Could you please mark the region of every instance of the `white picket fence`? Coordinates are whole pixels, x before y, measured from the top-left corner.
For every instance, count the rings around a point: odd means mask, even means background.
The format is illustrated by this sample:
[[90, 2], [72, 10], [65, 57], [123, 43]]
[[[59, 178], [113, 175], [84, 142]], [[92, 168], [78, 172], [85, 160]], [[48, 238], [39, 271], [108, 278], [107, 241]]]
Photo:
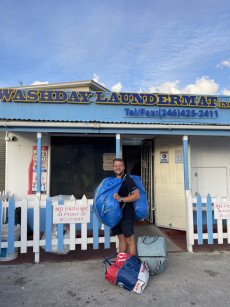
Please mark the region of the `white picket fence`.
[[[59, 251], [63, 251], [64, 247], [68, 246], [69, 250], [75, 250], [77, 244], [81, 246], [81, 250], [87, 250], [88, 244], [93, 244], [93, 249], [98, 249], [100, 243], [104, 243], [104, 248], [110, 248], [110, 243], [116, 243], [116, 249], [118, 249], [118, 239], [114, 236], [110, 236], [110, 228], [99, 223], [95, 213], [92, 209], [93, 199], [88, 200], [85, 196], [80, 200], [76, 200], [73, 196], [65, 199], [61, 198], [57, 201], [49, 198], [45, 200], [40, 200], [37, 196], [25, 197], [21, 200], [15, 200], [12, 196], [8, 201], [8, 196], [4, 195], [0, 195], [0, 221], [2, 226], [7, 214], [8, 220], [8, 242], [0, 242], [0, 248], [7, 248], [9, 253], [14, 253], [14, 248], [20, 248], [21, 253], [27, 253], [27, 247], [33, 247], [33, 251], [35, 255], [35, 262], [40, 262], [40, 247], [42, 247], [49, 252], [54, 248]], [[58, 224], [58, 234], [57, 238], [52, 238], [53, 216], [53, 209], [56, 204], [66, 206], [70, 205], [81, 206], [79, 207], [89, 204], [91, 213], [90, 217], [93, 221], [93, 237], [88, 237], [87, 222], [80, 223], [81, 227], [81, 230], [76, 230], [76, 223], [71, 223], [68, 225], [69, 231], [69, 238], [64, 238], [63, 234], [64, 230], [64, 224]], [[21, 235], [19, 241], [14, 241], [15, 208], [21, 208]], [[33, 239], [29, 240], [27, 238], [27, 225], [28, 209], [33, 208]], [[41, 238], [40, 224], [41, 208], [45, 208], [46, 212], [46, 220], [45, 239]], [[102, 225], [103, 236], [99, 236], [99, 229]], [[0, 229], [0, 240], [1, 238], [1, 227]]]
[[0, 200], [7, 200], [9, 197], [9, 195], [4, 192], [6, 191], [1, 192], [0, 190]]
[[[224, 240], [226, 240], [227, 244], [230, 244], [230, 219], [214, 219], [214, 203], [230, 204], [230, 199], [222, 198], [219, 195], [217, 198], [213, 198], [208, 194], [206, 198], [202, 198], [199, 194], [196, 198], [192, 198], [191, 191], [187, 191], [186, 197], [187, 215], [187, 249], [189, 252], [193, 252], [193, 248], [196, 239], [199, 245], [202, 245], [206, 239], [208, 244], [213, 244], [216, 239], [218, 244], [224, 244]], [[196, 222], [195, 224], [194, 217], [194, 211], [196, 218]]]

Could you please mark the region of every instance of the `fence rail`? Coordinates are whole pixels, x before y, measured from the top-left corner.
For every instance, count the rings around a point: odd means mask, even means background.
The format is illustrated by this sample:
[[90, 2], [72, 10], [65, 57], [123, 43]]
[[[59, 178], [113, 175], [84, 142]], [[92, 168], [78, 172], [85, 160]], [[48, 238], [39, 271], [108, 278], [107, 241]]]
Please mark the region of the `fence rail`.
[[[99, 243], [103, 243], [105, 248], [110, 248], [110, 243], [115, 243], [118, 249], [118, 239], [114, 236], [110, 236], [110, 228], [104, 225], [103, 236], [99, 236], [99, 229], [101, 225], [92, 209], [93, 199], [88, 200], [85, 196], [80, 200], [76, 200], [73, 196], [65, 199], [61, 197], [59, 199], [55, 198], [48, 198], [45, 200], [41, 200], [36, 196], [32, 197], [26, 197], [19, 201], [11, 197], [8, 201], [0, 197], [0, 220], [2, 225], [6, 219], [6, 214], [8, 221], [8, 242], [0, 242], [0, 248], [7, 248], [9, 254], [13, 254], [15, 248], [20, 248], [20, 253], [27, 253], [27, 248], [32, 247], [35, 254], [35, 262], [40, 262], [40, 247], [44, 248], [46, 252], [51, 252], [54, 247], [59, 252], [63, 251], [66, 246], [71, 250], [75, 250], [77, 244], [81, 246], [81, 250], [87, 250], [88, 244], [93, 244], [93, 249], [99, 249]], [[90, 219], [92, 219], [92, 225], [93, 237], [88, 236], [87, 226], [88, 222], [76, 223], [68, 223], [69, 234], [68, 239], [64, 234], [65, 229], [64, 224], [57, 224], [57, 238], [53, 236], [52, 232], [53, 228], [53, 212], [55, 205], [66, 206], [71, 205], [80, 206], [88, 204], [90, 211]], [[21, 208], [21, 226], [20, 230], [21, 234], [19, 240], [15, 241], [14, 237], [15, 215], [15, 208]], [[29, 207], [33, 209], [33, 240], [27, 240], [28, 211]], [[45, 238], [41, 238], [40, 221], [40, 216], [41, 208], [45, 208], [46, 215], [45, 220]], [[76, 230], [76, 224], [82, 225], [80, 230]], [[0, 239], [1, 235], [1, 226], [0, 229]]]
[[196, 240], [199, 245], [202, 245], [206, 239], [208, 244], [214, 244], [214, 240], [216, 239], [218, 244], [224, 244], [224, 239], [226, 239], [228, 244], [230, 244], [230, 219], [214, 219], [214, 203], [218, 202], [223, 203], [229, 202], [229, 199], [219, 197], [215, 198], [211, 198], [209, 193], [206, 198], [202, 198], [200, 194], [195, 198], [192, 198], [190, 190], [186, 196], [186, 203], [188, 208], [187, 229], [187, 247], [188, 251], [193, 252], [193, 246]]

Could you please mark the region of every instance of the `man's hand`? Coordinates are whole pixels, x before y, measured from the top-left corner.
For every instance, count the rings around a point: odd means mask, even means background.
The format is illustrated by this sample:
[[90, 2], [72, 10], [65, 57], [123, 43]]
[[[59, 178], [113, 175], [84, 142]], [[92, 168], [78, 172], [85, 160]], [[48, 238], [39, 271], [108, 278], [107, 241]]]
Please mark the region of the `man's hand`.
[[[137, 200], [140, 199], [140, 194], [139, 190], [135, 190], [132, 194], [126, 197], [123, 197], [123, 201], [126, 202], [132, 202]], [[119, 194], [115, 193], [114, 195], [113, 193], [113, 198], [115, 199], [119, 202], [121, 202], [121, 196], [120, 198]]]
[[114, 193], [116, 194], [113, 194], [113, 198], [117, 200], [119, 202], [121, 202], [121, 198], [118, 193]]

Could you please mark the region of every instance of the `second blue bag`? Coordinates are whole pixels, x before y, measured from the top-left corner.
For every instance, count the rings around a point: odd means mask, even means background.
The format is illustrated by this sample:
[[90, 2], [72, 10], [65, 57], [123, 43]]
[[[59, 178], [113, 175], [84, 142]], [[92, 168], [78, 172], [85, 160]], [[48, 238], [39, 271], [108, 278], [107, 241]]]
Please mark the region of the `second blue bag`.
[[139, 190], [140, 194], [140, 199], [135, 201], [134, 200], [135, 218], [138, 219], [143, 219], [148, 217], [148, 205], [147, 196], [145, 190], [141, 181], [141, 176], [129, 175], [134, 181]]

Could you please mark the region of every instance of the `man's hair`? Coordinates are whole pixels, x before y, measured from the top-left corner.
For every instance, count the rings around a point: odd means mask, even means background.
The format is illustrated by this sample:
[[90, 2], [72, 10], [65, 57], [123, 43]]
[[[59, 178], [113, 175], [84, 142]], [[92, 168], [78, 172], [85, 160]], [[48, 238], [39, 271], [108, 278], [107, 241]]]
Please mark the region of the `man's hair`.
[[113, 166], [115, 161], [122, 162], [123, 162], [123, 165], [125, 165], [124, 160], [121, 158], [115, 158], [113, 161]]

